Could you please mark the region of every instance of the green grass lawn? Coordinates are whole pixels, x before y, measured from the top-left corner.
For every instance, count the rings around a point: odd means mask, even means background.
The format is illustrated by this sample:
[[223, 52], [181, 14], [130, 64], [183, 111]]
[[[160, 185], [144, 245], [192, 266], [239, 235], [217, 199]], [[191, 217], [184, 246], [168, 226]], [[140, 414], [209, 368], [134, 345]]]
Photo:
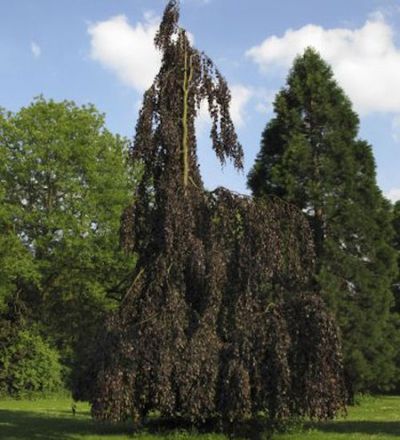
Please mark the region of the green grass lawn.
[[[87, 440], [104, 439], [122, 440], [126, 439], [151, 440], [169, 439], [180, 440], [223, 440], [227, 438], [222, 435], [210, 434], [196, 434], [183, 431], [158, 432], [144, 432], [132, 434], [132, 429], [129, 425], [107, 426], [99, 425], [91, 420], [88, 405], [78, 402], [76, 417], [71, 414], [71, 401], [67, 399], [52, 400], [27, 401], [4, 400], [0, 402], [0, 440], [63, 440], [82, 439]], [[382, 440], [400, 438], [400, 397], [363, 398], [361, 405], [349, 409], [348, 416], [337, 420], [333, 422], [310, 425], [301, 432], [276, 436], [276, 440], [362, 440], [377, 439]]]

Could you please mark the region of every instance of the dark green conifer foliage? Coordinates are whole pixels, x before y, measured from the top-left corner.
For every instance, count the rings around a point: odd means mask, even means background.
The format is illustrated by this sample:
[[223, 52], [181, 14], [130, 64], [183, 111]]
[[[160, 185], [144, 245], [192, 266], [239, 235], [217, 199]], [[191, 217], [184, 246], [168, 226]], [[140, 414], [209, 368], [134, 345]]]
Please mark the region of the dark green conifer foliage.
[[397, 263], [399, 271], [393, 287], [394, 294], [395, 300], [395, 309], [397, 313], [400, 313], [400, 201], [398, 201], [394, 204], [393, 211], [393, 226], [395, 234], [394, 237], [394, 247], [396, 251], [397, 255]]
[[395, 371], [393, 363], [394, 349], [387, 335], [393, 330], [389, 311], [393, 300], [391, 289], [395, 263], [391, 240], [390, 211], [376, 183], [375, 164], [371, 147], [365, 142], [357, 138], [359, 121], [348, 99], [335, 81], [330, 68], [313, 49], [308, 48], [304, 54], [296, 59], [288, 77], [286, 86], [277, 94], [274, 105], [275, 116], [267, 125], [262, 137], [261, 148], [248, 179], [249, 186], [257, 198], [273, 195], [277, 195], [289, 202], [295, 204], [307, 214], [313, 231], [317, 257], [317, 284], [330, 308], [335, 313], [343, 335], [345, 362], [349, 385], [354, 386], [354, 391], [384, 389], [390, 386]]
[[[393, 209], [393, 218], [392, 222], [394, 231], [394, 238], [393, 245], [396, 250], [397, 258], [397, 265], [400, 270], [400, 200], [394, 204]], [[400, 312], [400, 278], [398, 274], [396, 281], [394, 285], [395, 309], [398, 312]]]
[[122, 241], [126, 249], [138, 253], [137, 272], [119, 309], [108, 322], [104, 337], [100, 338], [99, 355], [94, 373], [98, 367], [92, 401], [92, 413], [98, 419], [116, 421], [130, 417], [141, 419], [151, 410], [158, 410], [163, 416], [182, 417], [196, 423], [212, 419], [240, 422], [264, 411], [273, 419], [284, 419], [294, 415], [322, 418], [332, 417], [343, 406], [344, 398], [340, 350], [335, 324], [318, 296], [307, 294], [314, 258], [310, 229], [303, 214], [292, 205], [276, 200], [255, 202], [250, 198], [233, 194], [222, 187], [210, 193], [205, 191], [198, 168], [194, 124], [200, 101], [207, 98], [213, 123], [211, 133], [213, 147], [221, 162], [231, 159], [237, 168], [241, 168], [242, 154], [229, 113], [230, 94], [226, 82], [208, 58], [191, 47], [184, 30], [177, 26], [179, 12], [177, 2], [169, 1], [155, 42], [163, 54], [162, 67], [152, 86], [146, 93], [137, 126], [132, 157], [143, 164], [143, 175], [133, 205], [123, 214]]
[[[393, 244], [396, 252], [397, 264], [397, 275], [392, 286], [392, 289], [394, 297], [394, 304], [392, 316], [394, 323], [394, 327], [395, 329], [392, 335], [393, 344], [399, 347], [400, 345], [400, 274], [400, 201], [397, 201], [392, 207], [392, 223], [394, 231]], [[397, 380], [395, 386], [395, 390], [397, 393], [400, 389], [400, 380], [399, 376], [400, 370], [400, 352], [398, 349], [396, 353]]]

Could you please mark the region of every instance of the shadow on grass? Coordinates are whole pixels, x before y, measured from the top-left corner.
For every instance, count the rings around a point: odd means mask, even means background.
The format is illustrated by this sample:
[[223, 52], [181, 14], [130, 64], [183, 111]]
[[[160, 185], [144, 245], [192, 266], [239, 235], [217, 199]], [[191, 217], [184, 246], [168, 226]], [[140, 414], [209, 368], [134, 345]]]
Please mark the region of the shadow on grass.
[[400, 437], [400, 422], [388, 421], [338, 421], [334, 422], [319, 423], [310, 426], [322, 432], [342, 434], [351, 434], [356, 433], [370, 435], [387, 435], [396, 437]]
[[[75, 417], [64, 415], [65, 411], [58, 411], [59, 415], [55, 414], [41, 414], [36, 412], [8, 410], [0, 410], [0, 440], [30, 440], [36, 438], [43, 440], [70, 440], [78, 435], [83, 437], [88, 436], [105, 440], [113, 436], [121, 436], [132, 437], [136, 434], [150, 434], [160, 439], [189, 438], [193, 427], [188, 424], [177, 423], [177, 421], [158, 419], [149, 420], [143, 430], [135, 431], [132, 424], [101, 424], [91, 420], [87, 415], [79, 415]], [[386, 435], [400, 438], [400, 422], [382, 421], [337, 421], [335, 422], [320, 423], [307, 425], [308, 428], [313, 428], [322, 433], [353, 434], [362, 434], [368, 436]], [[238, 437], [256, 439], [263, 429], [250, 430], [242, 429]], [[214, 427], [204, 425], [203, 429], [197, 430], [197, 434], [215, 433]], [[181, 436], [177, 433], [185, 430], [186, 434]]]
[[[191, 424], [182, 420], [157, 418], [150, 418], [139, 431], [135, 430], [132, 423], [108, 424], [95, 422], [85, 414], [74, 417], [67, 411], [58, 411], [50, 410], [43, 413], [15, 410], [4, 410], [0, 411], [0, 440], [31, 440], [37, 438], [41, 440], [70, 440], [79, 436], [108, 440], [113, 436], [130, 437], [140, 439], [149, 435], [158, 439], [185, 440], [192, 438], [227, 438], [219, 434], [214, 423], [196, 427]], [[254, 431], [255, 426], [249, 427], [244, 425], [235, 433], [231, 433], [230, 438], [260, 439], [261, 430]]]
[[77, 436], [108, 440], [114, 436], [118, 438], [125, 438], [130, 437], [139, 439], [150, 435], [159, 439], [186, 440], [190, 438], [192, 434], [200, 435], [206, 433], [195, 430], [193, 426], [187, 423], [181, 423], [177, 421], [157, 418], [149, 419], [144, 426], [136, 431], [132, 423], [126, 423], [110, 424], [93, 421], [85, 412], [75, 417], [71, 416], [70, 411], [47, 410], [43, 413], [15, 410], [2, 410], [0, 412], [0, 440], [31, 440], [36, 438], [42, 440], [71, 440]]
[[39, 438], [42, 440], [71, 440], [71, 436], [82, 435], [94, 435], [105, 438], [110, 435], [126, 435], [133, 434], [133, 427], [128, 424], [107, 425], [96, 423], [90, 419], [85, 417], [80, 417], [48, 415], [25, 411], [0, 410], [0, 440], [7, 440], [11, 439], [20, 440], [30, 440], [34, 438]]

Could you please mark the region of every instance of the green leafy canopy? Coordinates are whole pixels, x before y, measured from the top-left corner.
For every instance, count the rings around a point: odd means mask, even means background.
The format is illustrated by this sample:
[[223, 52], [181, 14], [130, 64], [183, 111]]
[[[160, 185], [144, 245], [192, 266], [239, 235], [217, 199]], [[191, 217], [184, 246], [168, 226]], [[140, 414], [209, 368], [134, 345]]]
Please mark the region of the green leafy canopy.
[[5, 314], [8, 309], [15, 310], [24, 321], [38, 323], [46, 335], [61, 351], [63, 361], [72, 366], [77, 364], [76, 355], [89, 343], [108, 309], [115, 307], [121, 295], [120, 289], [126, 276], [134, 268], [135, 258], [124, 253], [119, 246], [119, 220], [123, 209], [132, 197], [136, 172], [127, 162], [127, 141], [109, 132], [104, 125], [104, 117], [91, 105], [79, 107], [71, 101], [56, 102], [39, 97], [33, 103], [14, 114], [3, 112], [0, 116], [0, 194], [2, 201], [0, 208], [0, 300]]

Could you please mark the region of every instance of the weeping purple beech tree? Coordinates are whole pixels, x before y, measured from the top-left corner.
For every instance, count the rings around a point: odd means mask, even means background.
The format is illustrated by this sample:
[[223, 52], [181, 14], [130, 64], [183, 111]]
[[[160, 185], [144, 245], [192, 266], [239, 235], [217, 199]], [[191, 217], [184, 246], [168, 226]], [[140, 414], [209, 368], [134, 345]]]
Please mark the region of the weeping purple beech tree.
[[296, 208], [277, 199], [259, 202], [221, 188], [209, 193], [205, 190], [200, 174], [196, 151], [195, 120], [201, 101], [206, 100], [212, 121], [211, 138], [214, 151], [223, 165], [229, 159], [240, 170], [243, 154], [229, 113], [230, 95], [226, 82], [209, 58], [192, 47], [184, 30], [178, 26], [179, 11], [178, 2], [173, 0], [168, 3], [154, 44], [163, 54], [162, 66], [152, 85], [145, 95], [136, 130], [132, 159], [142, 164], [143, 174], [133, 203], [125, 212], [122, 221], [122, 241], [126, 249], [139, 255], [136, 270], [131, 286], [118, 309], [106, 324], [105, 335], [99, 348], [98, 367], [91, 404], [94, 417], [101, 420], [118, 421], [132, 417], [138, 421], [154, 409], [164, 416], [184, 418], [195, 423], [218, 419], [223, 422], [250, 420], [262, 411], [271, 419], [285, 419], [292, 416], [311, 416], [319, 419], [332, 417], [343, 407], [345, 399], [340, 350], [335, 324], [318, 295], [309, 289], [314, 263], [314, 253], [311, 235], [306, 219]]

